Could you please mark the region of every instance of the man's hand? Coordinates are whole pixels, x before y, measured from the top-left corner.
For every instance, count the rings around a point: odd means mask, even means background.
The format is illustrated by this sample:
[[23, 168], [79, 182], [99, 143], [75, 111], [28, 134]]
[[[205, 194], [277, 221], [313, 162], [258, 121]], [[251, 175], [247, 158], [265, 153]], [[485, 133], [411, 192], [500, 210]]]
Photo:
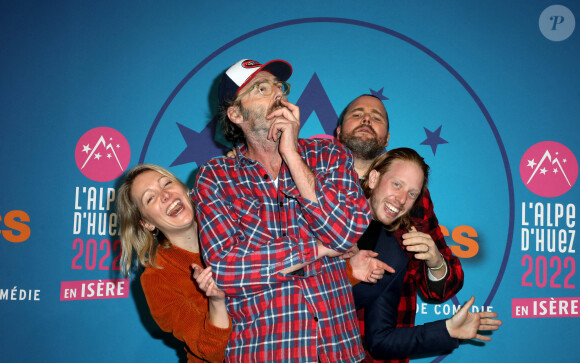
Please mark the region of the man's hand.
[[427, 267], [434, 268], [439, 267], [444, 262], [443, 258], [431, 236], [428, 234], [417, 231], [415, 227], [412, 227], [410, 232], [403, 234], [403, 245], [406, 247], [407, 251], [414, 252], [414, 256], [416, 259], [426, 261]]
[[235, 148], [232, 148], [231, 150], [226, 153], [226, 157], [229, 158], [235, 158], [237, 154], [237, 152]]
[[482, 312], [474, 313], [469, 311], [474, 302], [474, 297], [472, 296], [462, 308], [450, 319], [446, 320], [446, 326], [451, 337], [459, 339], [475, 339], [483, 341], [490, 341], [491, 337], [478, 334], [478, 331], [487, 331], [498, 330], [500, 325], [502, 325], [502, 321], [494, 318], [497, 317], [497, 313], [491, 312]]
[[317, 202], [317, 197], [315, 187], [315, 175], [306, 163], [298, 149], [298, 137], [300, 129], [300, 115], [299, 108], [282, 97], [279, 102], [283, 107], [276, 109], [267, 116], [267, 119], [273, 120], [268, 135], [268, 139], [278, 143], [278, 152], [286, 164], [301, 196], [306, 199], [315, 203]]
[[357, 254], [350, 259], [350, 265], [351, 265], [354, 277], [359, 280], [365, 282], [375, 283], [383, 277], [385, 271], [392, 273], [395, 273], [394, 269], [385, 263], [375, 258], [379, 254], [370, 250], [360, 250]]
[[268, 139], [276, 142], [279, 141], [278, 149], [280, 154], [286, 161], [289, 156], [298, 155], [297, 142], [300, 129], [300, 116], [299, 107], [289, 102], [283, 96], [279, 102], [284, 106], [277, 109], [270, 113], [267, 117], [268, 120], [273, 120], [273, 121], [268, 134]]
[[318, 248], [318, 252], [319, 256], [324, 257], [328, 257], [333, 258], [338, 257], [341, 259], [347, 259], [352, 257], [359, 252], [358, 246], [355, 244], [348, 249], [348, 250], [344, 252], [340, 252], [336, 251], [324, 246], [319, 240], [317, 244]]
[[347, 250], [347, 251], [337, 257], [341, 258], [339, 259], [349, 259], [356, 255], [359, 251], [359, 249], [357, 245], [355, 244], [353, 244], [353, 246]]

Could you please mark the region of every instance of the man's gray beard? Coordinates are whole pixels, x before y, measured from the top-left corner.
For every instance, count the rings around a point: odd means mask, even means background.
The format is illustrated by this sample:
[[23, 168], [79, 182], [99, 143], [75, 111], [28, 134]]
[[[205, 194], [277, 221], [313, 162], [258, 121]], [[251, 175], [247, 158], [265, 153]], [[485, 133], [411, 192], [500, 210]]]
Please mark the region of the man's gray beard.
[[373, 160], [384, 152], [385, 148], [386, 140], [384, 140], [381, 144], [381, 140], [376, 139], [368, 140], [362, 140], [361, 138], [354, 136], [342, 136], [345, 134], [340, 134], [339, 140], [343, 145], [352, 151], [355, 158], [366, 160]]
[[[281, 100], [277, 100], [269, 107], [267, 112], [264, 112], [264, 107], [259, 106], [253, 109], [246, 108], [239, 104], [241, 114], [244, 121], [250, 123], [248, 128], [246, 129], [245, 133], [246, 143], [249, 139], [258, 144], [266, 145], [272, 142], [267, 138], [273, 121], [269, 121], [266, 117], [278, 108], [284, 107], [280, 101]], [[280, 141], [279, 137], [275, 144], [278, 145]], [[280, 136], [280, 131], [277, 135]]]

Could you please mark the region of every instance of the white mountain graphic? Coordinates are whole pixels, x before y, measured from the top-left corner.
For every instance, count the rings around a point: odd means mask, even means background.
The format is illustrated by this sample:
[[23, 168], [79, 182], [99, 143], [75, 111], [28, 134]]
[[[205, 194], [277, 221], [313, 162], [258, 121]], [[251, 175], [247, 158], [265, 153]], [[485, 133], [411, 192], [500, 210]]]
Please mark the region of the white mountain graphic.
[[100, 147], [104, 147], [106, 152], [106, 150], [110, 150], [111, 152], [114, 156], [122, 172], [123, 168], [115, 152], [114, 148], [111, 143], [107, 144], [103, 135], [101, 135], [98, 141], [94, 147], [93, 147], [91, 152], [87, 157], [81, 168], [81, 171], [85, 167], [87, 163], [91, 160], [93, 155], [99, 148]]
[[561, 165], [559, 160], [557, 157], [552, 160], [552, 156], [547, 148], [543, 156], [540, 161], [536, 166], [532, 174], [526, 184], [526, 185], [529, 184], [536, 174], [538, 170], [540, 170], [541, 167], [545, 160], [548, 159], [547, 163], [551, 163], [553, 165], [557, 165], [558, 169], [561, 171], [562, 175], [565, 179], [569, 186], [571, 186], [571, 185], [564, 170]]

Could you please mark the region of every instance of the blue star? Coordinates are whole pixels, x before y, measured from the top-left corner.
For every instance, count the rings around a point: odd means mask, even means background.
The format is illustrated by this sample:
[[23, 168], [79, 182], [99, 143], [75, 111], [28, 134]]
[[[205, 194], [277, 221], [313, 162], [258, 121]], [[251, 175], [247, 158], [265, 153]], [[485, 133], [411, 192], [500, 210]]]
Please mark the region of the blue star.
[[[177, 123], [177, 125], [187, 146], [171, 165], [174, 166], [195, 162], [199, 166], [204, 164], [208, 159], [207, 155], [213, 155], [214, 156], [223, 155], [227, 149], [219, 145], [214, 140], [215, 126], [218, 122], [214, 119], [199, 133], [181, 124]], [[203, 149], [203, 153], [199, 151]]]
[[370, 91], [372, 95], [384, 101], [389, 99], [383, 95], [383, 93], [384, 87], [379, 90], [380, 91], [376, 91], [374, 90], [369, 88]]
[[440, 137], [441, 130], [442, 128], [442, 124], [437, 130], [433, 132], [424, 127], [425, 132], [427, 136], [427, 139], [422, 142], [421, 141], [421, 145], [427, 145], [431, 146], [434, 155], [435, 155], [437, 147], [440, 144], [444, 144], [448, 143], [448, 142]]

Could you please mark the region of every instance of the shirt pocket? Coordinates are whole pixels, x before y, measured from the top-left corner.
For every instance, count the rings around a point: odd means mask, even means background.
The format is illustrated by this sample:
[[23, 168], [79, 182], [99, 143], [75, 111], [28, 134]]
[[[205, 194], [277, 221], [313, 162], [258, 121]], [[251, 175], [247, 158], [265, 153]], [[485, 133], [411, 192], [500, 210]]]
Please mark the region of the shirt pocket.
[[256, 239], [256, 233], [263, 233], [264, 228], [260, 215], [259, 201], [252, 197], [247, 196], [243, 197], [239, 197], [232, 200], [232, 215], [237, 221], [239, 225], [244, 232], [244, 234], [252, 239]]

